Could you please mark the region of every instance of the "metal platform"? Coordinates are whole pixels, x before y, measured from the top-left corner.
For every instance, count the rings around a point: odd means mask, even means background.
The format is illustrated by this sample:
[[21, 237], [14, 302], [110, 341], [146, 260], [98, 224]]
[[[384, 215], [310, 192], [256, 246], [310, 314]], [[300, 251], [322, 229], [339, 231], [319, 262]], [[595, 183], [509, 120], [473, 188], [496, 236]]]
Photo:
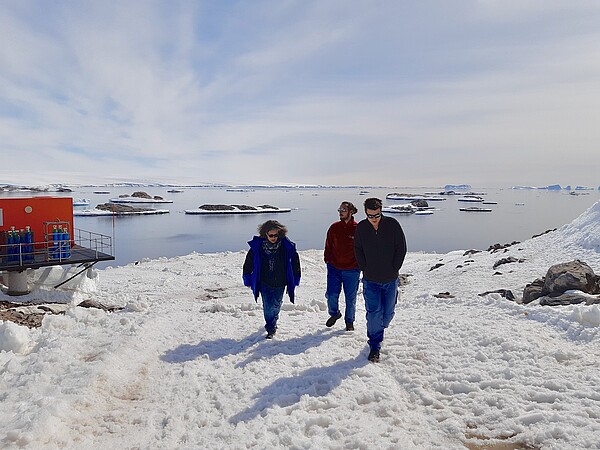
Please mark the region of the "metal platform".
[[[76, 265], [86, 265], [97, 262], [114, 260], [115, 258], [112, 254], [112, 239], [108, 236], [75, 228], [73, 238], [67, 251], [56, 252], [52, 242], [36, 242], [29, 244], [17, 244], [17, 248], [13, 245], [0, 245], [0, 271], [20, 271], [50, 266], [71, 264]], [[25, 252], [27, 245], [33, 246], [33, 251], [29, 253]], [[11, 247], [14, 253], [9, 252]]]
[[49, 259], [46, 252], [34, 252], [34, 260], [23, 261], [22, 255], [18, 261], [8, 261], [8, 256], [3, 256], [0, 265], [0, 271], [21, 271], [27, 269], [35, 269], [48, 266], [70, 264], [79, 264], [115, 260], [114, 256], [87, 248], [75, 245], [70, 249], [71, 256], [67, 258]]

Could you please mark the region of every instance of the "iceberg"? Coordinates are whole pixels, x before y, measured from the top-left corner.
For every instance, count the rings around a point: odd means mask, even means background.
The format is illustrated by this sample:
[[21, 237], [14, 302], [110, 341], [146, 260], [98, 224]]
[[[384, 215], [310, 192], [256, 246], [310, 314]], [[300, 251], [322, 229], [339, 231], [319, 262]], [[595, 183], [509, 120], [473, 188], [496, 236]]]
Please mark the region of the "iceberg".
[[469, 190], [471, 189], [471, 185], [467, 184], [463, 184], [457, 185], [448, 184], [444, 186], [444, 190], [446, 191], [453, 190]]

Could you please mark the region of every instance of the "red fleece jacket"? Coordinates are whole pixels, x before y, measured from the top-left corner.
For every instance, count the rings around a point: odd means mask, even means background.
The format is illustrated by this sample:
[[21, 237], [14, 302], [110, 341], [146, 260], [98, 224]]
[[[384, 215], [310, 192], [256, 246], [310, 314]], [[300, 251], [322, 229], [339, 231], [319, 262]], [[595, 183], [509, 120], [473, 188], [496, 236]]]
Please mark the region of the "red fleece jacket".
[[324, 261], [333, 265], [336, 269], [341, 270], [357, 269], [358, 265], [355, 257], [354, 248], [354, 236], [357, 224], [353, 219], [347, 223], [343, 221], [339, 221], [332, 224], [328, 230], [325, 244], [324, 257]]

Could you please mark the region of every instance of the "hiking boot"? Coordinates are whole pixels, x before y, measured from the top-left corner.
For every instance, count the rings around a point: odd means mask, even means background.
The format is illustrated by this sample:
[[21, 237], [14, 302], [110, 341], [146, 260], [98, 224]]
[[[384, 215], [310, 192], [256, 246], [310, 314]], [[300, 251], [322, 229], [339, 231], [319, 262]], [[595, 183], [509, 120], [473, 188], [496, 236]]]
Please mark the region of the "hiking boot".
[[346, 322], [346, 331], [354, 331], [354, 327], [353, 322]]
[[267, 332], [266, 339], [273, 339], [273, 338], [275, 334], [276, 330], [271, 331]]
[[327, 320], [326, 325], [328, 327], [332, 327], [336, 322], [336, 321], [342, 317], [341, 312], [338, 312], [338, 314], [334, 316], [329, 316], [331, 317]]
[[380, 360], [380, 354], [379, 350], [371, 350], [368, 357], [368, 360], [374, 363], [378, 363]]

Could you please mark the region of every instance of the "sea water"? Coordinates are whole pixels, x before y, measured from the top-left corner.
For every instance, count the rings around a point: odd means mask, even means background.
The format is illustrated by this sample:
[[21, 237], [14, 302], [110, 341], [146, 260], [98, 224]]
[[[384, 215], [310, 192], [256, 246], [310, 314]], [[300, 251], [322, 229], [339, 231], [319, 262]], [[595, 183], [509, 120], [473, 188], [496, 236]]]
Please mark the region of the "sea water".
[[[260, 223], [273, 218], [287, 226], [289, 238], [296, 243], [298, 250], [323, 249], [327, 229], [338, 217], [337, 209], [342, 201], [352, 201], [359, 211], [356, 216], [357, 221], [364, 219], [363, 202], [367, 197], [379, 197], [386, 206], [408, 202], [385, 200], [387, 193], [395, 192], [419, 194], [426, 192], [439, 192], [444, 189], [437, 187], [415, 188], [258, 188], [241, 191], [229, 191], [225, 188], [184, 188], [182, 193], [168, 193], [169, 187], [101, 187], [111, 194], [94, 194], [100, 187], [77, 187], [70, 193], [47, 193], [43, 195], [65, 196], [90, 199], [92, 207], [124, 194], [143, 191], [152, 196], [157, 195], [174, 202], [165, 204], [146, 204], [141, 206], [169, 210], [169, 214], [141, 216], [101, 217], [74, 217], [74, 227], [112, 237], [115, 261], [98, 264], [98, 267], [123, 265], [147, 258], [172, 257], [184, 255], [194, 252], [203, 253], [245, 250]], [[556, 228], [570, 222], [600, 199], [600, 190], [578, 191], [579, 195], [569, 195], [568, 191], [530, 190], [473, 188], [474, 192], [484, 193], [485, 200], [498, 202], [497, 206], [474, 204], [491, 208], [493, 212], [460, 212], [459, 208], [474, 205], [457, 201], [460, 196], [447, 196], [447, 200], [428, 203], [436, 208], [433, 215], [421, 216], [416, 215], [390, 214], [400, 222], [405, 232], [409, 251], [445, 253], [452, 250], [487, 249], [490, 245], [524, 240], [550, 229]], [[267, 204], [282, 208], [291, 208], [292, 212], [271, 214], [227, 215], [185, 215], [185, 209], [195, 209], [204, 204], [243, 204], [255, 206]], [[361, 190], [368, 190], [367, 195], [360, 195]]]

